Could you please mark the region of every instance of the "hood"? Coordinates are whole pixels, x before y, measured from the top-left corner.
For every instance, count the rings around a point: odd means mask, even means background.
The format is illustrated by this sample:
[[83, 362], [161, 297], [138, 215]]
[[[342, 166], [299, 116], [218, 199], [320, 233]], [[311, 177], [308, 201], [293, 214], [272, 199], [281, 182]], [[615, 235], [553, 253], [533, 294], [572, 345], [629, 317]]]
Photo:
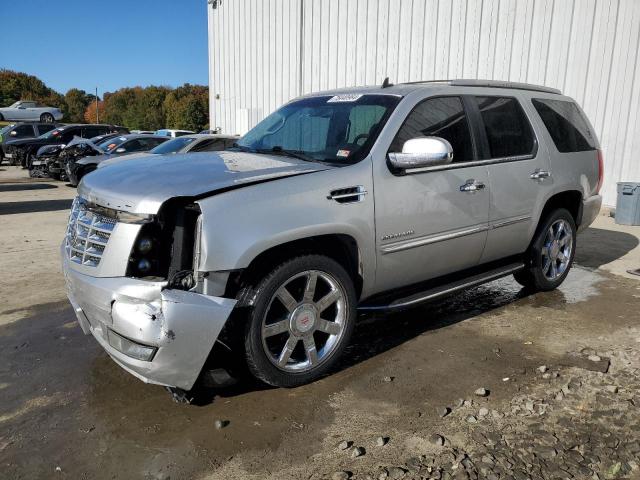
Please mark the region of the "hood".
[[37, 151], [36, 156], [56, 155], [57, 154], [64, 148], [64, 145], [60, 144], [61, 145], [47, 145], [40, 147]]
[[79, 194], [84, 198], [100, 205], [133, 213], [155, 214], [166, 200], [175, 197], [196, 197], [214, 193], [217, 191], [304, 173], [326, 170], [334, 167], [318, 163], [308, 162], [290, 157], [227, 151], [181, 154], [157, 155], [120, 162], [105, 168], [99, 169], [85, 176], [78, 187]]
[[102, 153], [104, 154], [100, 154], [93, 156], [87, 156], [82, 158], [75, 163], [82, 165], [95, 164], [99, 164], [104, 161], [119, 155], [113, 154], [106, 154]]
[[98, 168], [102, 168], [108, 166], [125, 161], [134, 159], [157, 155], [147, 151], [145, 152], [132, 153], [127, 155], [116, 155], [114, 159], [114, 155], [108, 156], [104, 159], [98, 164]]

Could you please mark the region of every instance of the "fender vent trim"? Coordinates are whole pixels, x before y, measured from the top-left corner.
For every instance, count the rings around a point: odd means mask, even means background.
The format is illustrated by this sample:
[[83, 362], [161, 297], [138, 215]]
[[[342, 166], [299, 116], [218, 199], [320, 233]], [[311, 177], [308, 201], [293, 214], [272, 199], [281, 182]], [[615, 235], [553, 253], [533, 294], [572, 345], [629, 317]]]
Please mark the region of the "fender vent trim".
[[364, 196], [368, 193], [362, 184], [357, 186], [345, 187], [343, 188], [332, 190], [327, 197], [327, 199], [336, 201], [341, 204], [362, 202], [364, 200]]

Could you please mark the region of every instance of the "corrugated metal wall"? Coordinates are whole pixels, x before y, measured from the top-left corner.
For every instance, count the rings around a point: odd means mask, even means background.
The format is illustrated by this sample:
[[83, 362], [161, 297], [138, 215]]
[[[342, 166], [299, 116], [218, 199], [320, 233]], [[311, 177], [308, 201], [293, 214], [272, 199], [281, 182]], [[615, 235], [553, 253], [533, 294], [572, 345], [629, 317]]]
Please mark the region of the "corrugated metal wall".
[[380, 83], [388, 75], [393, 82], [450, 78], [482, 78], [520, 81], [557, 87], [577, 100], [584, 108], [595, 127], [604, 149], [606, 163], [605, 204], [615, 205], [615, 181], [640, 181], [640, 122], [639, 118], [640, 102], [640, 0], [224, 0], [214, 9], [209, 7], [211, 125], [221, 127], [224, 132], [242, 133], [284, 102], [302, 93], [344, 86]]

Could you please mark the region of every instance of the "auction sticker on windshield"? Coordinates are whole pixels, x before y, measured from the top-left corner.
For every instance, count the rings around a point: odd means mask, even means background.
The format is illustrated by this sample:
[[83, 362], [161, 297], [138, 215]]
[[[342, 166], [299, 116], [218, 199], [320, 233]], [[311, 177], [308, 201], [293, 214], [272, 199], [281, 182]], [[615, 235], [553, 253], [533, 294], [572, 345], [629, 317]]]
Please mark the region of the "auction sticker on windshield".
[[342, 95], [337, 95], [330, 98], [327, 102], [328, 103], [339, 102], [354, 102], [358, 100], [358, 99], [362, 97], [362, 94], [340, 94]]

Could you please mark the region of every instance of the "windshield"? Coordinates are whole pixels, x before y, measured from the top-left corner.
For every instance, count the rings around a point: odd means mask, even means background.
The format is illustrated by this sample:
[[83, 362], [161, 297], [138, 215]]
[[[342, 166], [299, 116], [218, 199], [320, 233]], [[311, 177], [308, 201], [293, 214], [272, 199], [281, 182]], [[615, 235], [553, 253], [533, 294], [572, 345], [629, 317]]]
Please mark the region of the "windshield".
[[21, 102], [19, 101], [18, 101], [14, 103], [8, 108], [15, 108], [19, 106]]
[[121, 137], [110, 138], [99, 143], [98, 142], [98, 147], [107, 152], [107, 153], [111, 153], [115, 149], [121, 144], [127, 140], [126, 137], [120, 136]]
[[363, 94], [340, 94], [342, 95], [310, 97], [289, 103], [267, 117], [237, 142], [236, 147], [241, 150], [289, 155], [311, 161], [321, 161], [339, 164], [351, 164], [359, 161], [366, 156], [389, 116], [401, 98], [395, 95]]
[[185, 137], [180, 137], [172, 140], [167, 141], [155, 147], [149, 151], [149, 153], [156, 154], [160, 154], [175, 153], [179, 151], [197, 139], [193, 138]]
[[57, 136], [63, 131], [60, 127], [56, 129], [52, 130], [41, 135], [37, 138], [44, 139], [49, 139], [53, 138]]

